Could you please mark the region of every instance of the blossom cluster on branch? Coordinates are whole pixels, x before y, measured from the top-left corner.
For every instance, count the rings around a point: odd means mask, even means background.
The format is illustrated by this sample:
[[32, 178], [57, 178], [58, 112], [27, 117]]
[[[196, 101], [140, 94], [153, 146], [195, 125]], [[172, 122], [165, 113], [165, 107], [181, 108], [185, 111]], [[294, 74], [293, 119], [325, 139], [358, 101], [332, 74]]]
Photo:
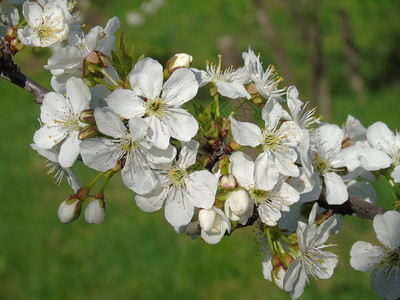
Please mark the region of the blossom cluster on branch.
[[[355, 118], [349, 115], [343, 127], [324, 122], [315, 116], [316, 108], [308, 109], [295, 86], [281, 87], [282, 78], [277, 75], [273, 66], [265, 66], [251, 48], [242, 54], [243, 67], [222, 69], [220, 56], [218, 64], [206, 63], [205, 70], [191, 68], [192, 58], [189, 54], [177, 53], [164, 65], [149, 57], [134, 58], [133, 51], [126, 53], [122, 34], [117, 47], [115, 34], [119, 27], [118, 17], [111, 18], [104, 28], [97, 26], [84, 33], [81, 29], [78, 14], [73, 12], [76, 2], [64, 0], [14, 1], [2, 0], [0, 6], [1, 53], [0, 70], [2, 77], [12, 82], [14, 74], [22, 74], [11, 58], [26, 46], [51, 47], [54, 51], [44, 68], [52, 73], [51, 85], [54, 91], [45, 91], [41, 101], [40, 128], [35, 132], [31, 147], [48, 160], [46, 164], [58, 184], [65, 177], [74, 192], [61, 203], [58, 212], [61, 223], [70, 223], [78, 218], [83, 208], [86, 221], [92, 224], [102, 223], [106, 212], [105, 189], [112, 177], [119, 172], [125, 186], [132, 190], [137, 206], [147, 213], [164, 209], [165, 219], [177, 231], [214, 245], [236, 230], [248, 226], [254, 226], [259, 233], [259, 241], [266, 255], [263, 264], [264, 277], [291, 294], [292, 299], [300, 297], [309, 278], [329, 279], [338, 263], [338, 256], [325, 249], [330, 235], [340, 230], [340, 216], [333, 214], [348, 203], [350, 197], [357, 197], [358, 201], [372, 206], [377, 197], [371, 182], [382, 175], [392, 184], [397, 201], [400, 197], [400, 136], [380, 121], [366, 128]], [[361, 242], [356, 243], [351, 252], [351, 266], [360, 271], [372, 271], [371, 288], [380, 295], [392, 299], [400, 297], [400, 241], [399, 212], [390, 211], [374, 217], [374, 227], [386, 250]], [[88, 184], [82, 184], [72, 169], [77, 162], [97, 171], [98, 175]], [[259, 113], [259, 120], [245, 120], [238, 114], [243, 104], [252, 105]], [[209, 87], [211, 103], [195, 101], [199, 88]], [[33, 95], [43, 94], [43, 87], [30, 82]], [[22, 23], [16, 4], [22, 4]], [[230, 110], [222, 109], [222, 102], [228, 103]], [[188, 110], [186, 105], [193, 102], [194, 110]], [[323, 206], [339, 208], [324, 210], [318, 207]]]

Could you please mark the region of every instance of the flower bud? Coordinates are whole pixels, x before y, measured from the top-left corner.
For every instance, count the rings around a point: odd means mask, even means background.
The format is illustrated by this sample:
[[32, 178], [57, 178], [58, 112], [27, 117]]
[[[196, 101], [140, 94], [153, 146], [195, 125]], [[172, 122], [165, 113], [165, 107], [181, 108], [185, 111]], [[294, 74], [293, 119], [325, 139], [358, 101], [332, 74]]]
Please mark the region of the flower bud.
[[248, 193], [243, 189], [237, 189], [239, 190], [232, 191], [227, 199], [224, 204], [224, 211], [226, 215], [229, 219], [233, 221], [237, 221], [242, 224], [245, 224], [250, 217], [252, 216], [253, 212], [253, 208], [250, 204], [250, 199]]
[[199, 212], [198, 216], [200, 225], [203, 230], [208, 231], [209, 231], [213, 228], [215, 223], [216, 223], [217, 215], [218, 215], [216, 211], [215, 210], [211, 208], [212, 209], [201, 209]]
[[17, 53], [17, 52], [22, 50], [25, 46], [16, 38], [15, 38], [11, 40], [10, 48], [10, 52], [15, 53], [13, 54]]
[[236, 187], [237, 185], [237, 183], [235, 177], [231, 174], [227, 174], [229, 175], [223, 175], [219, 177], [219, 184], [222, 189], [232, 189]]
[[98, 131], [98, 127], [95, 125], [88, 125], [81, 129], [78, 135], [78, 137], [81, 141], [82, 140], [86, 139], [91, 138], [97, 135]]
[[82, 201], [79, 199], [74, 195], [70, 195], [65, 201], [63, 201], [59, 207], [58, 212], [58, 216], [61, 222], [65, 224], [71, 223], [78, 218], [81, 212], [82, 205]]
[[95, 64], [99, 64], [100, 62], [100, 58], [97, 52], [95, 51], [93, 51], [85, 57], [85, 59], [88, 63]]
[[94, 110], [92, 109], [88, 109], [84, 110], [80, 113], [79, 120], [84, 123], [89, 124], [96, 124], [94, 116]]
[[5, 39], [6, 39], [10, 41], [16, 38], [17, 36], [17, 29], [14, 27], [8, 27], [6, 33]]
[[98, 199], [96, 198], [88, 203], [88, 204], [85, 211], [85, 219], [87, 223], [92, 224], [100, 224], [103, 222], [105, 214], [105, 203], [103, 199]]
[[166, 73], [167, 71], [170, 76], [176, 69], [181, 68], [190, 68], [191, 65], [193, 60], [193, 57], [188, 54], [184, 53], [177, 53], [167, 62], [166, 67]]

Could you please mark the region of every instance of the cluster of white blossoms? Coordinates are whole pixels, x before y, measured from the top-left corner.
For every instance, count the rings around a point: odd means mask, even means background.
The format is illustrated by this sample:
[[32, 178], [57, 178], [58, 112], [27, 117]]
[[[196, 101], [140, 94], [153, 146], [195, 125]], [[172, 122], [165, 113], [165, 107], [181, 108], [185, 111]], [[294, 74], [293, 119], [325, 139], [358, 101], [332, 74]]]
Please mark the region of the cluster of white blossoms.
[[[84, 205], [86, 222], [93, 224], [103, 223], [106, 209], [104, 191], [112, 176], [120, 172], [123, 183], [133, 192], [137, 206], [147, 213], [163, 209], [166, 219], [176, 232], [198, 237], [210, 244], [216, 244], [237, 229], [255, 224], [262, 237], [260, 241], [266, 254], [263, 264], [264, 276], [296, 298], [300, 297], [310, 277], [330, 279], [338, 262], [337, 255], [324, 250], [330, 234], [338, 231], [339, 218], [330, 210], [317, 213], [318, 205], [314, 205], [323, 194], [327, 205], [341, 206], [352, 195], [369, 202], [377, 197], [371, 183], [379, 173], [385, 175], [398, 192], [400, 180], [400, 138], [380, 121], [367, 128], [350, 115], [343, 127], [323, 122], [315, 116], [315, 108], [308, 111], [295, 86], [283, 88], [273, 66], [265, 67], [250, 47], [243, 55], [243, 67], [222, 69], [220, 60], [218, 66], [207, 62], [205, 70], [191, 68], [193, 57], [179, 52], [165, 66], [150, 57], [136, 59], [121, 46], [117, 51], [115, 33], [119, 28], [118, 18], [112, 18], [104, 28], [97, 26], [83, 34], [76, 14], [72, 13], [75, 3], [67, 0], [24, 1], [21, 10], [26, 22], [12, 36], [8, 32], [3, 41], [17, 41], [26, 46], [57, 48], [44, 67], [53, 75], [51, 82], [54, 91], [47, 93], [41, 105], [40, 127], [34, 134], [32, 148], [47, 159], [46, 163], [58, 184], [64, 173], [74, 192], [59, 206], [58, 215], [62, 223], [69, 223], [78, 218]], [[375, 216], [374, 227], [386, 250], [359, 241], [352, 249], [352, 267], [362, 271], [374, 270], [371, 282], [372, 288], [380, 295], [393, 299], [399, 297], [399, 241], [400, 229], [397, 211]], [[10, 2], [3, 0], [1, 4], [1, 18], [3, 26], [14, 26], [20, 17]], [[83, 185], [73, 171], [74, 164], [80, 163], [100, 173], [88, 184]], [[260, 113], [254, 120], [241, 119], [236, 112], [245, 101], [259, 109]], [[195, 99], [199, 88], [209, 86], [213, 100], [206, 108]], [[228, 115], [221, 115], [220, 97], [242, 100]], [[196, 102], [193, 114], [187, 109], [186, 104]], [[93, 193], [94, 185], [102, 180], [104, 184]]]

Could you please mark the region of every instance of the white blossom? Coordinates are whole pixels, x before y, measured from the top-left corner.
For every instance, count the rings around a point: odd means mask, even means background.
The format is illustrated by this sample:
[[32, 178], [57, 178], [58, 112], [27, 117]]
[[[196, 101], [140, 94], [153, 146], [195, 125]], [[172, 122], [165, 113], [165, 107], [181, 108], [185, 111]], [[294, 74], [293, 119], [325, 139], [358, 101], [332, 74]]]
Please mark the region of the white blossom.
[[194, 164], [196, 160], [196, 156], [199, 145], [197, 141], [193, 140], [187, 143], [182, 143], [182, 148], [177, 163], [166, 166], [161, 172], [160, 177], [160, 183], [150, 193], [141, 195], [137, 194], [135, 198], [137, 204], [143, 211], [155, 211], [161, 208], [165, 201], [165, 217], [170, 224], [175, 227], [185, 226], [190, 222], [193, 216], [195, 208], [202, 208], [207, 209], [212, 207], [214, 202], [218, 184], [217, 178], [210, 172], [206, 170], [195, 171], [191, 173], [188, 172], [187, 168]]
[[370, 284], [372, 290], [380, 296], [390, 299], [398, 299], [400, 296], [400, 213], [395, 211], [389, 211], [381, 215], [374, 216], [373, 225], [378, 239], [384, 247], [374, 246], [369, 243], [363, 241], [359, 241], [354, 244], [350, 252], [351, 257], [350, 262], [351, 266], [358, 271], [367, 272], [372, 271]]
[[294, 255], [297, 257], [291, 264], [287, 270], [283, 282], [283, 289], [291, 292], [291, 298], [295, 299], [301, 296], [308, 281], [310, 276], [321, 279], [327, 279], [331, 277], [338, 262], [338, 259], [336, 255], [327, 251], [323, 251], [324, 248], [329, 247], [325, 243], [329, 237], [330, 231], [336, 224], [336, 216], [331, 217], [325, 221], [317, 228], [315, 227], [314, 222], [316, 214], [317, 205], [315, 205], [310, 215], [308, 225], [299, 221], [296, 233], [298, 240], [298, 253]]
[[278, 85], [282, 80], [282, 78], [276, 75], [274, 66], [271, 65], [264, 71], [262, 64], [259, 59], [260, 57], [255, 55], [254, 51], [249, 47], [248, 52], [243, 52], [242, 56], [245, 62], [245, 68], [251, 81], [253, 81], [255, 85], [257, 90], [265, 99], [274, 98], [279, 101], [282, 101], [281, 95], [285, 93], [285, 89], [278, 89]]
[[256, 205], [261, 221], [268, 226], [275, 226], [281, 217], [281, 211], [289, 211], [291, 205], [299, 200], [299, 194], [295, 189], [285, 182], [281, 180], [270, 190], [266, 190], [259, 188], [254, 179], [254, 171], [255, 165], [251, 158], [242, 152], [234, 152], [230, 157], [231, 164], [230, 165], [231, 171], [237, 180], [240, 186], [247, 190], [247, 191], [251, 200], [250, 208], [254, 203]]
[[181, 68], [174, 71], [169, 79], [163, 84], [163, 66], [155, 60], [150, 58], [145, 58], [137, 63], [129, 76], [130, 83], [133, 90], [123, 89], [117, 89], [106, 99], [109, 106], [112, 110], [124, 118], [128, 119], [143, 116], [151, 129], [149, 137], [156, 147], [163, 149], [168, 148], [170, 137], [186, 142], [190, 141], [195, 135], [198, 129], [198, 124], [195, 118], [191, 114], [180, 106], [192, 99], [197, 94], [198, 88], [198, 84], [192, 72], [185, 68]]
[[23, 5], [22, 12], [27, 22], [27, 26], [18, 30], [18, 36], [22, 43], [27, 46], [40, 47], [46, 47], [53, 46], [66, 38], [69, 32], [69, 27], [67, 17], [63, 8], [54, 0], [50, 0], [43, 8], [41, 5], [35, 2], [26, 1]]
[[221, 65], [214, 65], [207, 62], [206, 67], [206, 71], [193, 68], [191, 69], [194, 73], [199, 84], [199, 87], [202, 87], [209, 83], [211, 83], [216, 86], [218, 93], [226, 97], [233, 99], [244, 97], [250, 100], [251, 96], [247, 91], [243, 85], [248, 81], [245, 72], [245, 70], [241, 68], [236, 70], [231, 67], [224, 70], [222, 70]]
[[98, 171], [104, 172], [116, 166], [119, 160], [124, 159], [123, 167], [121, 173], [124, 184], [135, 192], [141, 194], [151, 192], [158, 182], [158, 178], [152, 168], [157, 164], [161, 164], [171, 162], [175, 157], [176, 153], [176, 149], [170, 145], [167, 149], [161, 150], [154, 147], [148, 140], [147, 135], [149, 128], [148, 124], [141, 118], [133, 118], [128, 121], [129, 130], [125, 126], [118, 116], [109, 109], [101, 109], [97, 108], [94, 112], [97, 126], [100, 132], [112, 138], [110, 139], [88, 139], [83, 141], [81, 145], [81, 153], [83, 162], [88, 166]]
[[256, 158], [254, 174], [257, 185], [260, 189], [268, 190], [272, 189], [279, 179], [280, 175], [299, 177], [299, 170], [295, 163], [298, 155], [294, 149], [299, 143], [299, 133], [294, 122], [290, 121], [280, 122], [284, 112], [281, 105], [275, 99], [271, 99], [262, 109], [262, 117], [265, 122], [265, 127], [261, 130], [257, 125], [246, 122], [239, 122], [230, 116], [232, 134], [235, 141], [243, 146], [255, 147], [261, 145], [263, 152]]
[[71, 78], [67, 81], [66, 88], [67, 92], [65, 97], [61, 94], [53, 92], [46, 94], [41, 105], [41, 113], [40, 118], [43, 125], [39, 130], [35, 132], [33, 139], [36, 145], [41, 148], [50, 149], [61, 142], [59, 157], [59, 164], [64, 168], [72, 167], [80, 152], [80, 147], [81, 140], [78, 139], [79, 131], [86, 125], [78, 120], [82, 110], [88, 109], [91, 97], [90, 92], [88, 88], [81, 79]]

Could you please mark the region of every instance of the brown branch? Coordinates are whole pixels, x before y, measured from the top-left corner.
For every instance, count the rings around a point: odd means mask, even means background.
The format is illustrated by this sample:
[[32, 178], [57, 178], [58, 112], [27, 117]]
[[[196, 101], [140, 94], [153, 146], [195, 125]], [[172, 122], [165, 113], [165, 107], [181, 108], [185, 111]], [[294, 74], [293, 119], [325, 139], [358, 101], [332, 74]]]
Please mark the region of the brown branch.
[[36, 82], [31, 79], [21, 72], [19, 66], [14, 63], [13, 58], [13, 54], [8, 51], [6, 47], [2, 47], [0, 54], [0, 77], [24, 89], [35, 96], [35, 103], [41, 104], [44, 97], [49, 91], [48, 89]]
[[387, 210], [370, 203], [349, 194], [349, 199], [341, 205], [332, 205], [328, 204], [326, 200], [325, 193], [321, 193], [321, 194], [318, 200], [318, 205], [326, 209], [331, 210], [336, 214], [357, 216], [358, 217], [368, 219], [372, 219], [378, 214], [384, 214]]

